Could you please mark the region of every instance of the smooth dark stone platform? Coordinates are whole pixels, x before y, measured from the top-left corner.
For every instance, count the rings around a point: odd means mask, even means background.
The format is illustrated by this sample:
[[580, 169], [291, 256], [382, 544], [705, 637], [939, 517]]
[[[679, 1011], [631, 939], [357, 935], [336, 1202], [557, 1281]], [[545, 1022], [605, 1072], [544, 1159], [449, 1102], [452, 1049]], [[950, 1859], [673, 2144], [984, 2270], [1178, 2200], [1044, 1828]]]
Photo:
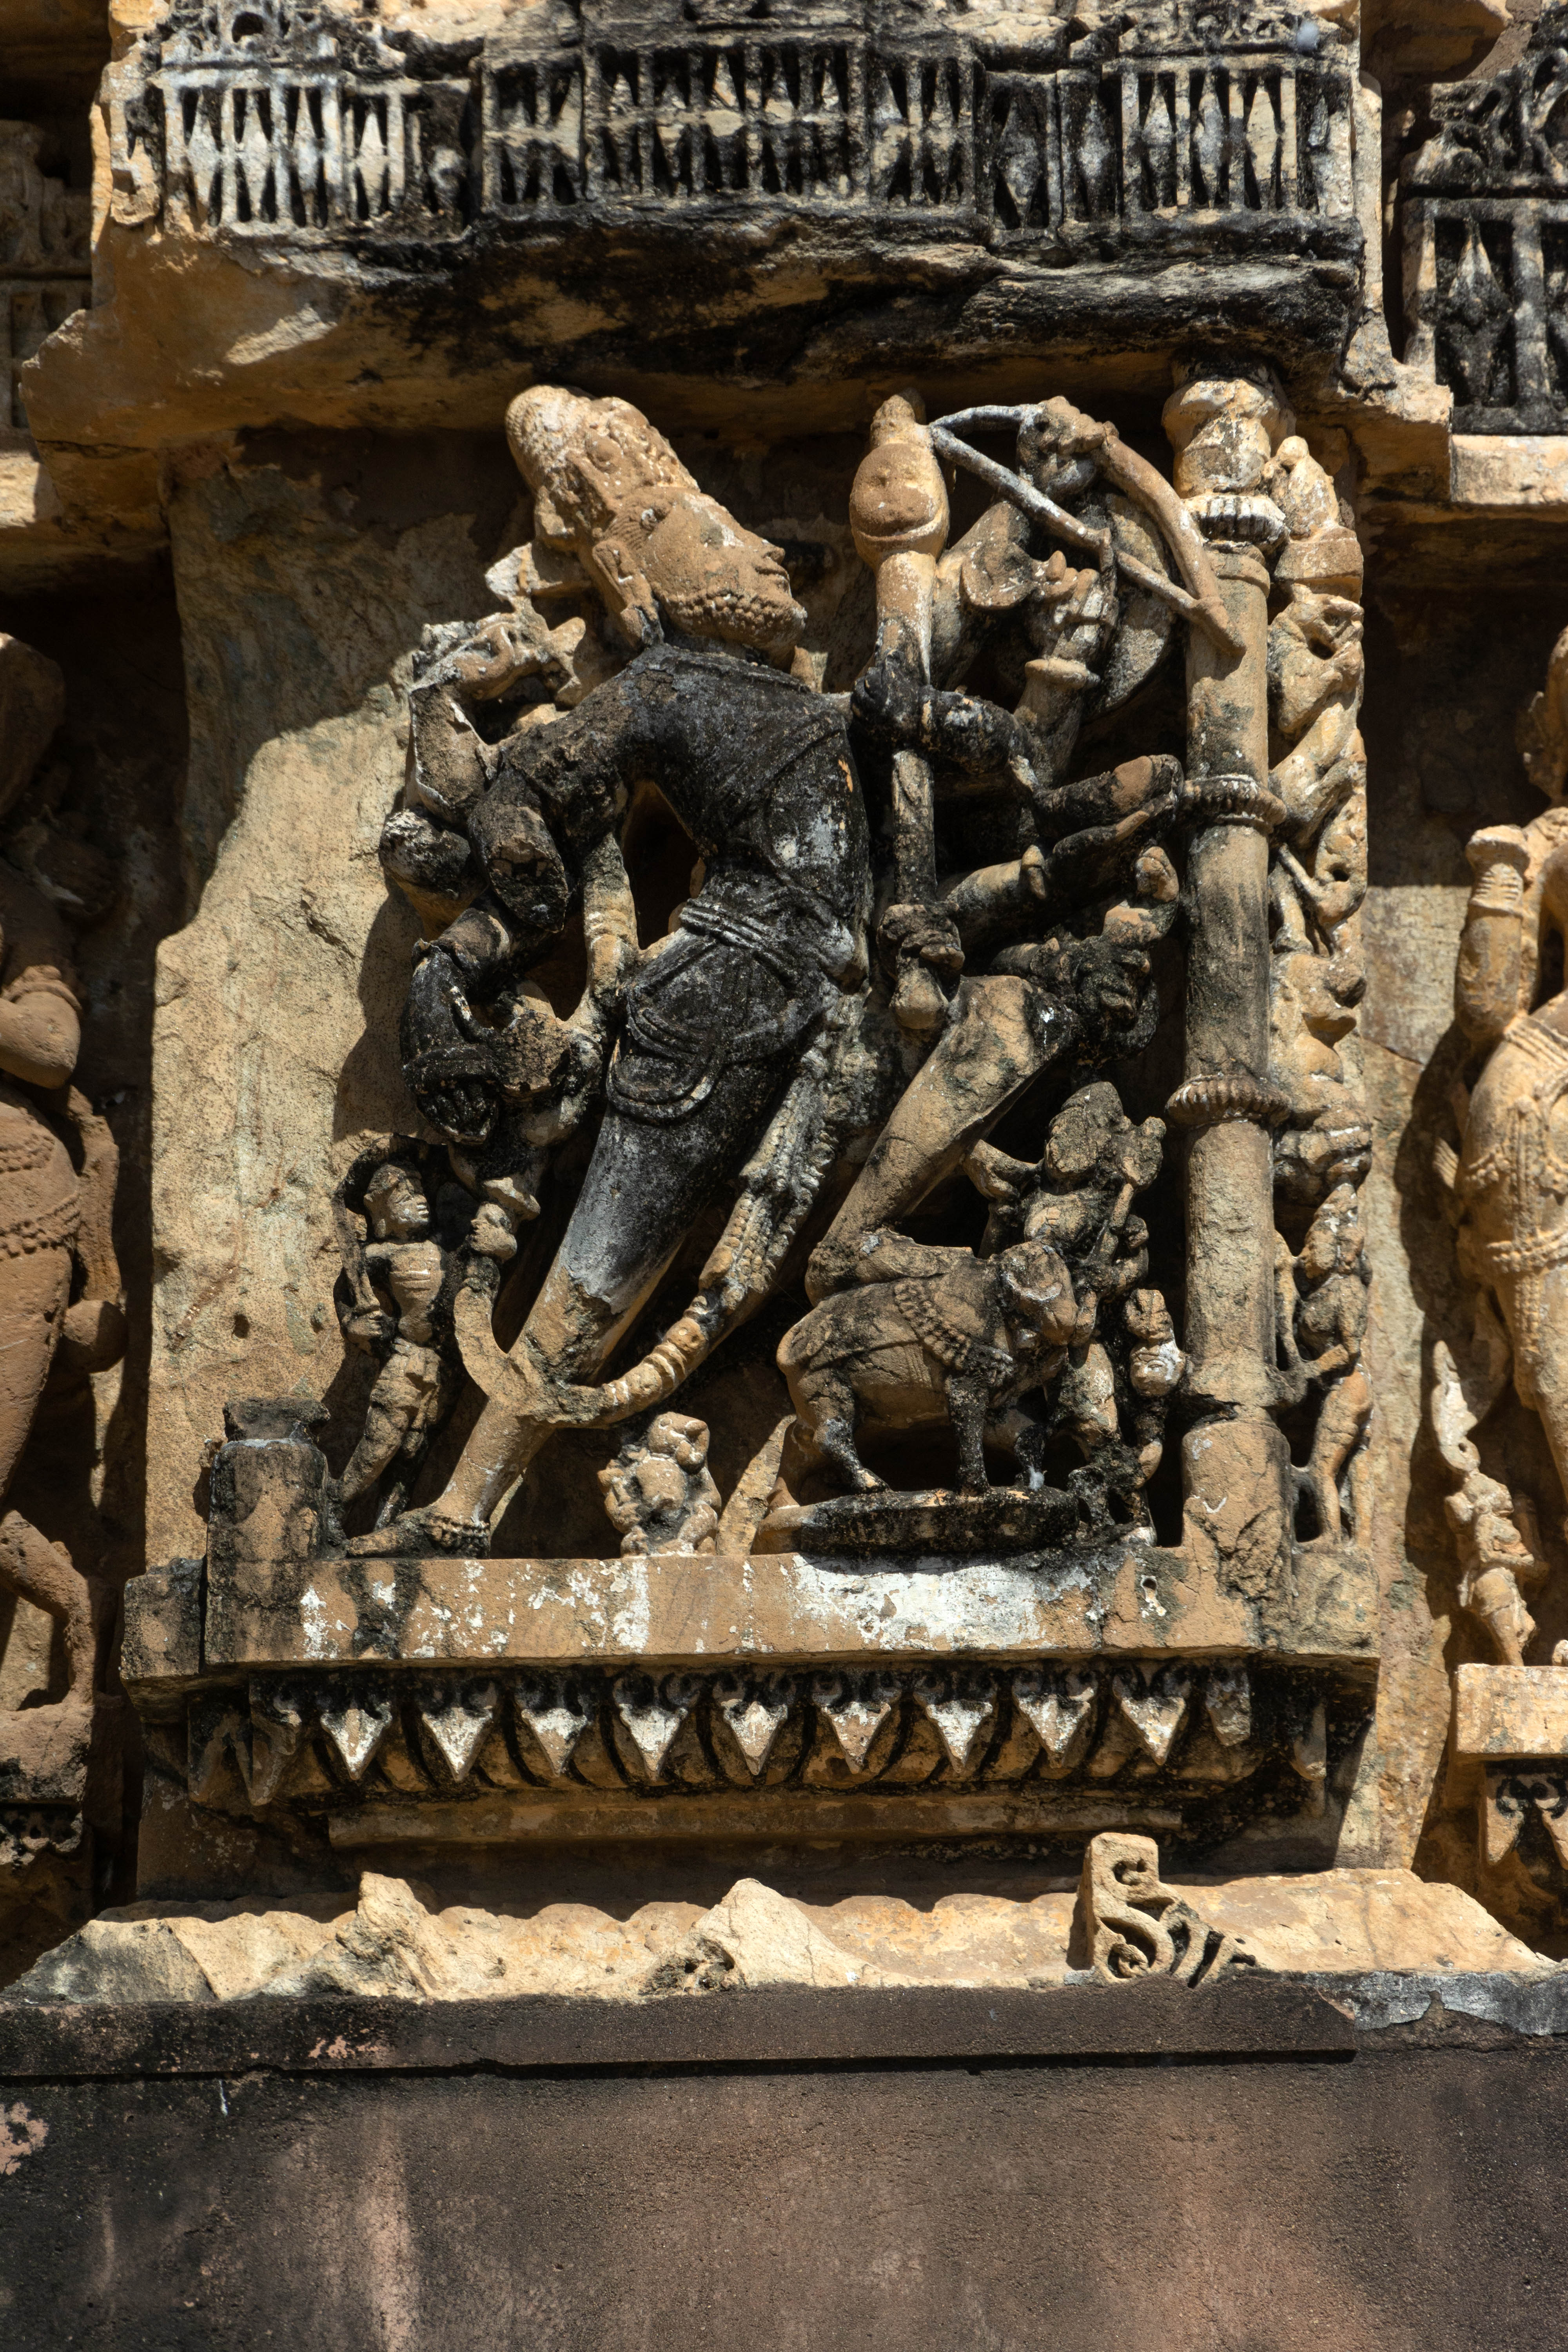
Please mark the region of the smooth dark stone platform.
[[182, 2352], [288, 2346], [291, 2352], [901, 2352], [923, 2344], [973, 2352], [1092, 2352], [1144, 2342], [1181, 2352], [1542, 2352], [1568, 2336], [1568, 2295], [1556, 2250], [1568, 2079], [1568, 1979], [1369, 1977], [995, 1992], [732, 1992], [629, 2005], [533, 1999], [441, 2004], [342, 2000], [118, 2008], [0, 2004], [0, 2307], [7, 2352], [66, 2346]]
[[758, 1532], [758, 1551], [799, 1550], [811, 1554], [967, 1559], [978, 1555], [1050, 1552], [1068, 1543], [1077, 1529], [1079, 1510], [1074, 1496], [1058, 1489], [996, 1486], [983, 1494], [963, 1494], [943, 1488], [913, 1493], [891, 1489], [837, 1496], [816, 1504], [790, 1506], [770, 1515]]

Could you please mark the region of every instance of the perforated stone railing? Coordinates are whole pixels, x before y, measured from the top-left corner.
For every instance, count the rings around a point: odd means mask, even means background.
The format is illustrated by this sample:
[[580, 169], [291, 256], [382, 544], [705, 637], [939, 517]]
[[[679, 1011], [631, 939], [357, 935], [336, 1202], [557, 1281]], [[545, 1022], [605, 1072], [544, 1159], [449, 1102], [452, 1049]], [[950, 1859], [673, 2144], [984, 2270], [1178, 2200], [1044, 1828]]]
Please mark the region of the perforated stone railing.
[[123, 221], [160, 217], [167, 226], [310, 242], [391, 229], [455, 236], [478, 218], [555, 218], [624, 205], [666, 213], [764, 208], [928, 219], [1005, 240], [1157, 220], [1351, 217], [1352, 84], [1342, 51], [1300, 50], [1294, 16], [1253, 9], [1232, 40], [1208, 47], [1173, 12], [1165, 52], [1082, 58], [1059, 37], [998, 52], [941, 22], [889, 29], [869, 6], [776, 35], [748, 21], [702, 32], [648, 10], [629, 25], [601, 4], [487, 39], [455, 73], [449, 51], [394, 45], [364, 22], [283, 0], [184, 0], [110, 84], [108, 112]]
[[43, 131], [33, 123], [0, 122], [0, 431], [26, 429], [26, 420], [18, 381], [20, 369], [50, 334], [89, 299], [90, 270], [88, 253], [89, 198], [39, 170], [37, 159], [43, 146]]
[[1560, 4], [1542, 10], [1524, 56], [1491, 79], [1461, 83], [1433, 92], [1436, 133], [1406, 167], [1404, 208], [1407, 362], [1453, 391], [1455, 430], [1473, 434], [1557, 434], [1568, 429], [1568, 12]]

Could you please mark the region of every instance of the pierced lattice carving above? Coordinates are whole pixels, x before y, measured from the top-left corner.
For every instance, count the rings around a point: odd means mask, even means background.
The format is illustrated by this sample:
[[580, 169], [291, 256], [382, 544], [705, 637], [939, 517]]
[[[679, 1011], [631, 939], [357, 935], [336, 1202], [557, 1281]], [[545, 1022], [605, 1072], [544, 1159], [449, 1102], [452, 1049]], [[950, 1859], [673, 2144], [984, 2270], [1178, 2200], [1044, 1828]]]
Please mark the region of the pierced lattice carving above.
[[20, 369], [41, 347], [46, 338], [89, 300], [89, 198], [40, 170], [37, 159], [45, 145], [44, 132], [35, 124], [0, 121], [0, 432], [26, 430], [26, 418], [19, 381]]
[[1407, 166], [1405, 205], [1405, 300], [1411, 335], [1405, 359], [1453, 391], [1455, 430], [1480, 435], [1562, 433], [1568, 423], [1568, 9], [1551, 0], [1532, 26], [1525, 53], [1489, 79], [1458, 83], [1432, 91], [1436, 131]]
[[672, 12], [543, 8], [484, 44], [463, 72], [447, 56], [310, 0], [182, 0], [105, 85], [120, 222], [303, 243], [385, 233], [453, 237], [479, 218], [548, 218], [622, 207], [720, 217], [738, 205], [910, 219], [1004, 239], [1160, 218], [1351, 217], [1352, 83], [1332, 26], [1303, 47], [1296, 16], [1268, 8], [1232, 12], [1228, 20], [1173, 8], [1125, 32], [1079, 36], [1065, 17], [1036, 19], [1026, 41], [918, 12], [893, 16], [871, 5], [826, 10], [800, 29], [763, 28], [746, 16], [697, 30]]

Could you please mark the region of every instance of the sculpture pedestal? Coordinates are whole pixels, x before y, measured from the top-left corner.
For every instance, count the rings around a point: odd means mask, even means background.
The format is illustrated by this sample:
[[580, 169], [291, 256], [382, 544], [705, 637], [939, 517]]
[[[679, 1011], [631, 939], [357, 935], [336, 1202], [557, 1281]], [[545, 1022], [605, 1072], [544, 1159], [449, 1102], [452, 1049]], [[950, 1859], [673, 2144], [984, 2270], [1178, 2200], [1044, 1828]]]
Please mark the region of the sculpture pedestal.
[[1361, 1554], [1319, 1545], [1296, 1555], [1290, 1595], [1247, 1598], [1175, 1550], [1131, 1545], [961, 1562], [775, 1556], [553, 1560], [281, 1559], [271, 1595], [249, 1561], [244, 1609], [191, 1564], [132, 1588], [123, 1665], [163, 1786], [149, 1800], [150, 1822], [178, 1801], [231, 1825], [246, 1820], [317, 1854], [399, 1847], [628, 1839], [746, 1842], [1016, 1838], [1074, 1862], [1086, 1835], [1110, 1827], [1148, 1831], [1186, 1858], [1228, 1853], [1233, 1868], [1318, 1867], [1330, 1861], [1376, 1686], [1375, 1591]]
[[860, 1559], [886, 1552], [903, 1558], [925, 1553], [954, 1559], [1036, 1553], [1069, 1540], [1078, 1522], [1078, 1503], [1072, 1495], [1057, 1489], [997, 1486], [983, 1494], [965, 1494], [945, 1489], [908, 1492], [889, 1489], [838, 1496], [816, 1504], [791, 1505], [770, 1512], [760, 1528], [755, 1549], [760, 1553], [801, 1551]]
[[1476, 1776], [1480, 1853], [1489, 1870], [1521, 1869], [1540, 1888], [1561, 1895], [1568, 1886], [1568, 1668], [1466, 1664], [1455, 1670], [1451, 1748], [1456, 1765]]

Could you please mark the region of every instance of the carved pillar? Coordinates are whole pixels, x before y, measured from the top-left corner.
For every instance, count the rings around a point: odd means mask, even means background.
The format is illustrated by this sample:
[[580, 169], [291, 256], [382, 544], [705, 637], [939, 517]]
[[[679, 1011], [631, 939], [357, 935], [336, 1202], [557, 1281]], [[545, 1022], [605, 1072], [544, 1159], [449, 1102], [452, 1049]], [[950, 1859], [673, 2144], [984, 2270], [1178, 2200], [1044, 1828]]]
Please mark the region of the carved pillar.
[[37, 159], [44, 144], [44, 131], [34, 122], [0, 122], [0, 218], [5, 227], [4, 257], [0, 260], [0, 431], [27, 427], [19, 379], [21, 367], [38, 352], [47, 337], [90, 298], [90, 265], [88, 251], [90, 204], [87, 192], [70, 190], [38, 170]]
[[1274, 1226], [1270, 1124], [1279, 1106], [1269, 1078], [1268, 834], [1284, 811], [1268, 787], [1267, 652], [1270, 576], [1266, 559], [1286, 537], [1284, 515], [1259, 488], [1289, 415], [1273, 382], [1200, 369], [1171, 398], [1163, 418], [1175, 451], [1174, 481], [1206, 538], [1238, 651], [1227, 651], [1197, 628], [1188, 634], [1188, 788], [1197, 822], [1190, 847], [1185, 1076], [1169, 1114], [1193, 1129], [1187, 1165], [1187, 1390], [1203, 1414], [1184, 1441], [1188, 1539], [1198, 1558], [1219, 1554], [1230, 1580], [1256, 1591], [1277, 1575], [1289, 1542], [1289, 1450], [1268, 1411], [1279, 1393], [1275, 1349]]

